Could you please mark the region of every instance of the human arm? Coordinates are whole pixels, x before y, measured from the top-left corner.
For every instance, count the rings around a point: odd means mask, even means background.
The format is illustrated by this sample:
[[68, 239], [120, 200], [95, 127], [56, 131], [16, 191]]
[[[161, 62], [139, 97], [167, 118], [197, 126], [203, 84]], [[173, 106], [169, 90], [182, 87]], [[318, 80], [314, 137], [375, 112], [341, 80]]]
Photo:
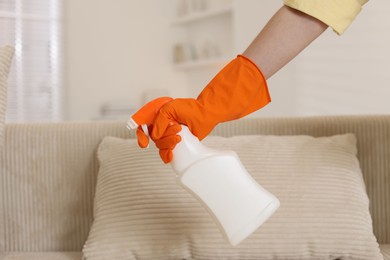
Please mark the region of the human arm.
[[326, 24], [311, 16], [286, 6], [279, 9], [253, 41], [245, 51], [243, 55], [252, 60], [261, 70], [265, 78], [269, 78], [284, 66], [309, 45], [314, 40], [324, 32], [328, 27]]
[[325, 31], [328, 25], [312, 16], [285, 6], [283, 6], [270, 20], [259, 34], [244, 52], [222, 69], [205, 88], [196, 99], [176, 99], [163, 106], [156, 118], [151, 135], [160, 151], [160, 155], [165, 163], [172, 161], [172, 151], [180, 139], [176, 134], [180, 129], [180, 124], [187, 125], [193, 134], [201, 140], [208, 135], [215, 126], [219, 123], [241, 118], [261, 108], [270, 102], [270, 98], [266, 80], [284, 66], [310, 44], [314, 40]]
[[[327, 28], [325, 24], [310, 16], [285, 6], [283, 6], [270, 20], [244, 53], [231, 62], [220, 72], [213, 79], [196, 99], [177, 99], [169, 103], [161, 109], [154, 125], [151, 136], [160, 150], [160, 155], [164, 162], [170, 162], [172, 158], [172, 151], [176, 144], [180, 141], [180, 137], [172, 133], [180, 130], [179, 124], [187, 125], [193, 134], [201, 140], [219, 123], [240, 118], [257, 110], [269, 103], [270, 99], [266, 79], [284, 66], [316, 38]], [[138, 134], [141, 141], [143, 134], [139, 128]], [[148, 142], [139, 145], [146, 147]], [[170, 122], [175, 122], [172, 126]]]
[[339, 35], [343, 34], [349, 26], [350, 26], [362, 9], [362, 8], [369, 0], [305, 0], [283, 0], [285, 5], [300, 11], [309, 15], [323, 22], [333, 29], [333, 31]]
[[284, 0], [285, 5], [279, 9], [245, 51], [243, 55], [251, 59], [261, 69], [266, 80], [283, 67], [310, 44], [314, 40], [324, 32], [330, 26], [337, 34], [342, 35], [354, 20], [368, 0], [315, 0]]

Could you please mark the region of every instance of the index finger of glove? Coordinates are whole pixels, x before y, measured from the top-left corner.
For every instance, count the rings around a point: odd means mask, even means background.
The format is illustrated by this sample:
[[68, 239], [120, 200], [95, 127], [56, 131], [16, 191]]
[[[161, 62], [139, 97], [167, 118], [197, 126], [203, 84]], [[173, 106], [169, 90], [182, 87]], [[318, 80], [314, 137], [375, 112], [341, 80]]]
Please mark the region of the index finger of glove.
[[164, 114], [163, 115], [160, 111], [156, 117], [155, 122], [154, 122], [152, 131], [151, 136], [153, 140], [157, 140], [163, 137], [165, 132], [170, 125], [172, 124], [173, 120]]
[[149, 138], [143, 131], [141, 127], [142, 126], [139, 126], [136, 131], [136, 135], [138, 140], [138, 145], [142, 148], [146, 148], [148, 146], [149, 142]]
[[175, 148], [176, 144], [180, 142], [181, 141], [181, 137], [177, 134], [181, 131], [182, 128], [181, 125], [177, 124], [175, 124], [173, 125], [168, 127], [163, 137], [157, 140], [154, 140], [155, 143], [157, 147], [161, 150], [169, 149], [173, 150]]

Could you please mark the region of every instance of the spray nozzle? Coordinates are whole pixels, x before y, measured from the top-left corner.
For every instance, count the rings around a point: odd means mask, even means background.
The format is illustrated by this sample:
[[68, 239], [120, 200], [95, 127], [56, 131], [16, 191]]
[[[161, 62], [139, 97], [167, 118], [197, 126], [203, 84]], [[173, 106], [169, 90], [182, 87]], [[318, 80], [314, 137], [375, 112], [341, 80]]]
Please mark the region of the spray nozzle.
[[173, 98], [169, 97], [161, 97], [151, 101], [146, 104], [133, 115], [128, 122], [127, 126], [131, 129], [135, 129], [136, 128], [140, 125], [152, 125], [158, 112], [163, 105], [173, 100]]
[[152, 125], [154, 123], [156, 115], [163, 105], [173, 100], [173, 98], [169, 97], [161, 97], [151, 101], [146, 104], [140, 109], [131, 117], [127, 123], [127, 127], [129, 130], [133, 130], [141, 126], [143, 131], [148, 138], [149, 136], [148, 126]]

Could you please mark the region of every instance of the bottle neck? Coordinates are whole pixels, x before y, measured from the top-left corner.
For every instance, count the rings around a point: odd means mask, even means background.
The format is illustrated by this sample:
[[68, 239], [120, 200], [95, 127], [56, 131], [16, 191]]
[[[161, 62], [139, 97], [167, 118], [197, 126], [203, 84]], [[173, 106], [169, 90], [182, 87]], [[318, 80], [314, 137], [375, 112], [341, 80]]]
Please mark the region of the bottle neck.
[[178, 134], [180, 135], [182, 140], [176, 146], [173, 151], [173, 159], [171, 163], [172, 167], [178, 175], [183, 174], [187, 168], [198, 161], [218, 154], [218, 151], [207, 147], [200, 142], [197, 137], [193, 135], [190, 131], [186, 125], [182, 125], [182, 130]]

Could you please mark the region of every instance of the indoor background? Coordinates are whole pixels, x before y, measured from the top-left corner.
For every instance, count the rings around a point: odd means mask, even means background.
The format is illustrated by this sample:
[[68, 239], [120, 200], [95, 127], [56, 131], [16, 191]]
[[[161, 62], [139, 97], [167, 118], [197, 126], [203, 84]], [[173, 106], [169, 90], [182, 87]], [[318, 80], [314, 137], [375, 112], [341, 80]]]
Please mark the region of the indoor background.
[[[157, 96], [166, 95], [174, 97], [195, 97], [224, 65], [244, 50], [276, 11], [282, 6], [282, 1], [265, 0], [59, 0], [0, 0], [0, 45], [8, 44], [15, 46], [15, 54], [9, 81], [7, 122], [42, 121], [125, 120], [145, 102]], [[272, 100], [271, 104], [250, 116], [304, 116], [346, 114], [390, 114], [390, 108], [390, 7], [390, 0], [375, 0], [367, 3], [355, 21], [341, 37], [329, 29], [309, 47], [268, 81]]]

